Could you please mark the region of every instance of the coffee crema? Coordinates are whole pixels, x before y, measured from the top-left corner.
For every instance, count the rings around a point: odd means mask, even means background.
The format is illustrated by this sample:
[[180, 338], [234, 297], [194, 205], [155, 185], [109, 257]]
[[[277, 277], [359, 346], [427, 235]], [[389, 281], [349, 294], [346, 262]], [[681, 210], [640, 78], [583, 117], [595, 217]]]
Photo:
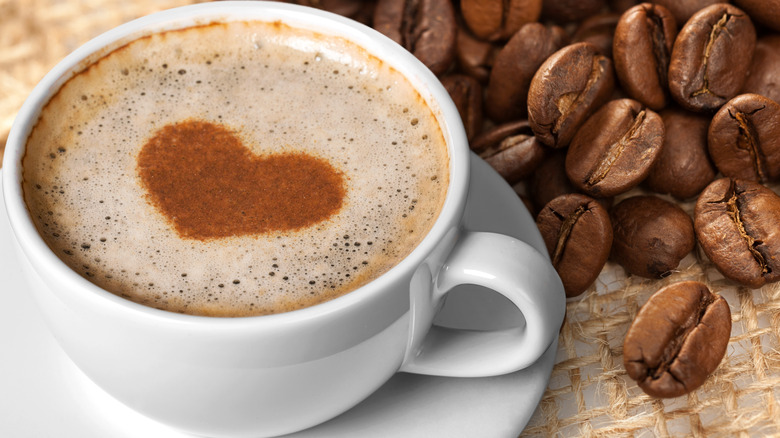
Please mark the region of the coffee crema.
[[276, 23], [246, 21], [206, 25], [145, 36], [113, 51], [70, 78], [44, 108], [29, 138], [23, 162], [23, 189], [28, 209], [45, 242], [66, 264], [93, 283], [130, 300], [167, 311], [210, 316], [245, 316], [278, 313], [306, 307], [341, 296], [380, 276], [408, 255], [429, 231], [443, 206], [449, 179], [449, 158], [446, 143], [433, 111], [403, 75], [351, 42]]

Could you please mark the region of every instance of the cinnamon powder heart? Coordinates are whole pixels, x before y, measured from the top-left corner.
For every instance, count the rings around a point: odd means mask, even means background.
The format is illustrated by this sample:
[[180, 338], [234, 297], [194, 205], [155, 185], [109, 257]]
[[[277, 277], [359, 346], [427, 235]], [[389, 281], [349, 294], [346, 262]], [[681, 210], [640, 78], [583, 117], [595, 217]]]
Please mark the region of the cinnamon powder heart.
[[172, 224], [181, 237], [203, 240], [295, 230], [310, 226], [328, 218], [341, 208], [345, 194], [344, 175], [324, 159], [303, 152], [288, 152], [263, 156], [254, 155], [232, 131], [222, 125], [196, 120], [188, 120], [163, 127], [144, 145], [137, 158], [137, 169], [150, 201]]

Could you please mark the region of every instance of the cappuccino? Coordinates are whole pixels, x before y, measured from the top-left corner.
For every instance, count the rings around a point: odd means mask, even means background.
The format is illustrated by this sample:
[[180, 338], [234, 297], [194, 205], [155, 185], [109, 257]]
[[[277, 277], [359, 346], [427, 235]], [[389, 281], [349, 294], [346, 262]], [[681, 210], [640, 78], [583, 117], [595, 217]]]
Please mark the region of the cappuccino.
[[46, 105], [28, 139], [23, 164], [24, 198], [38, 231], [55, 254], [89, 281], [115, 294], [145, 305], [174, 312], [212, 316], [244, 316], [280, 313], [314, 305], [348, 293], [382, 275], [408, 255], [431, 229], [443, 205], [449, 182], [448, 149], [435, 114], [403, 75], [351, 42], [276, 23], [230, 21], [143, 36], [107, 54], [68, 79]]

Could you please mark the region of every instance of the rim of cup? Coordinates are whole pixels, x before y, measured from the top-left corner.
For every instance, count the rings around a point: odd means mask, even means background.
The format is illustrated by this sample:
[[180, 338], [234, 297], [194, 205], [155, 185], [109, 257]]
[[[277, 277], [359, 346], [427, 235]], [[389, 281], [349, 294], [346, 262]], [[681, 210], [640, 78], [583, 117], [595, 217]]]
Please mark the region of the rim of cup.
[[[323, 10], [285, 3], [258, 1], [253, 2], [227, 1], [185, 6], [154, 13], [120, 25], [92, 39], [61, 60], [36, 86], [25, 101], [16, 117], [7, 141], [2, 171], [3, 195], [10, 223], [19, 244], [36, 271], [43, 270], [56, 277], [62, 291], [79, 293], [96, 304], [102, 302], [118, 311], [135, 313], [139, 317], [186, 323], [208, 324], [233, 327], [286, 323], [313, 319], [344, 310], [375, 295], [385, 293], [385, 289], [422, 263], [451, 229], [460, 225], [460, 215], [465, 205], [469, 179], [469, 150], [464, 128], [457, 110], [449, 95], [433, 73], [410, 53], [378, 31], [352, 20]], [[448, 148], [449, 158], [449, 182], [444, 203], [434, 224], [424, 238], [407, 256], [385, 273], [358, 288], [336, 298], [297, 310], [274, 314], [231, 318], [184, 314], [153, 308], [118, 296], [90, 282], [68, 267], [48, 246], [38, 232], [27, 209], [22, 190], [22, 161], [28, 135], [37, 122], [41, 109], [68, 79], [110, 51], [145, 35], [217, 22], [256, 21], [281, 21], [294, 27], [303, 27], [323, 34], [345, 38], [386, 62], [402, 73], [422, 96], [437, 118]]]

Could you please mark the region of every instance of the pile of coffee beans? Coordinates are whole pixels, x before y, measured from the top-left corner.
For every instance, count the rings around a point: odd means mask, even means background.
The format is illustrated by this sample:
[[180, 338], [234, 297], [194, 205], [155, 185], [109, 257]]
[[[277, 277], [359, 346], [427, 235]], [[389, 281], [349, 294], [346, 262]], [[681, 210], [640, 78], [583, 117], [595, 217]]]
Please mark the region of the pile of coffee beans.
[[[609, 258], [624, 267], [630, 275], [661, 279], [676, 270], [681, 260], [698, 245], [722, 274], [736, 284], [754, 288], [780, 279], [780, 196], [767, 186], [780, 178], [780, 0], [657, 0], [641, 3], [635, 0], [298, 0], [302, 3], [347, 15], [379, 30], [412, 52], [441, 79], [461, 114], [472, 149], [494, 167], [516, 190], [534, 215], [569, 298], [589, 290]], [[728, 305], [700, 284], [682, 283], [661, 291], [646, 304], [626, 340], [626, 367], [648, 395], [675, 396], [694, 389], [718, 365], [730, 332]], [[705, 351], [686, 356], [696, 370], [686, 377], [676, 376], [666, 358], [634, 358], [628, 346], [646, 350], [645, 342], [659, 342], [657, 354], [669, 353], [663, 343], [673, 343], [681, 356], [691, 348]], [[707, 320], [711, 311], [719, 322], [716, 347], [687, 326], [690, 313]], [[696, 203], [693, 218], [674, 202]]]

